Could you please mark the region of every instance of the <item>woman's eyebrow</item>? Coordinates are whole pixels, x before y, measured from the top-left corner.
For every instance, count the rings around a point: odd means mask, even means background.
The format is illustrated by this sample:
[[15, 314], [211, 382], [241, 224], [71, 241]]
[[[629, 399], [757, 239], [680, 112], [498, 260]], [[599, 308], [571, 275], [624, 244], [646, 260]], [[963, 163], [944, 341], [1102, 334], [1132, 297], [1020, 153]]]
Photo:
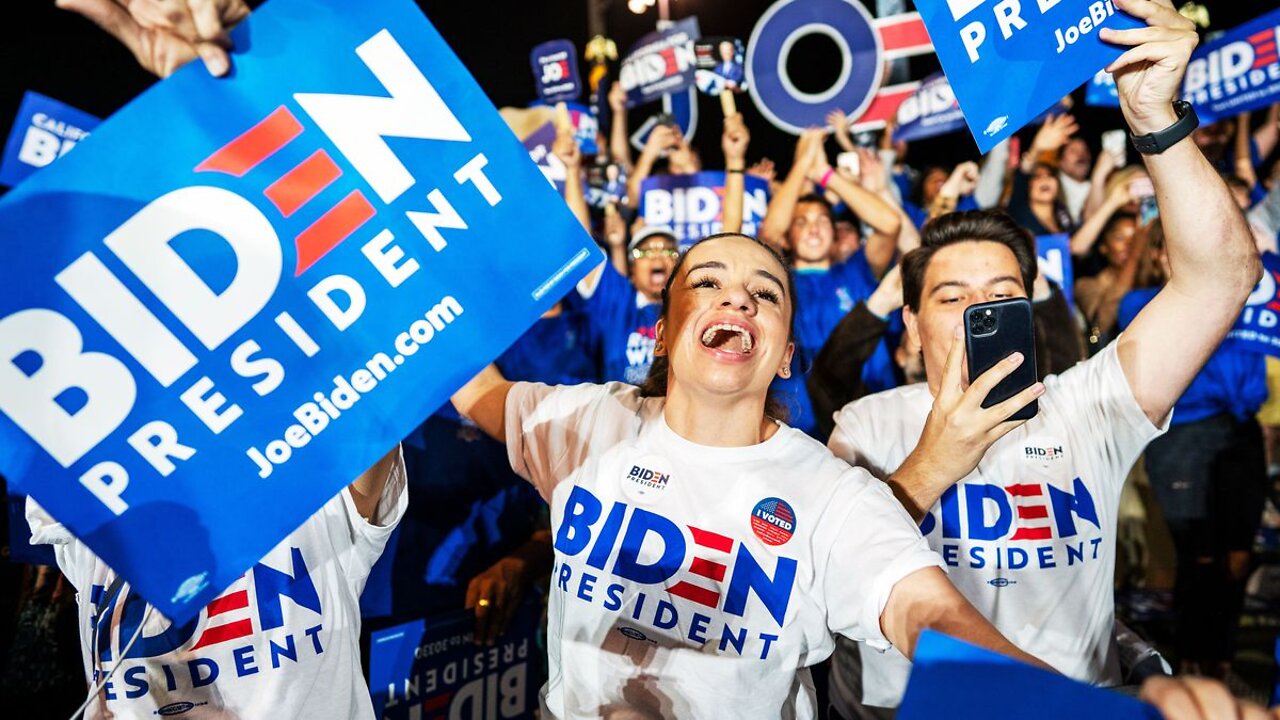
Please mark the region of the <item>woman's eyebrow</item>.
[[693, 266], [688, 270], [687, 274], [690, 274], [696, 271], [704, 269], [712, 269], [725, 270], [726, 268], [724, 263], [717, 261], [706, 261]]

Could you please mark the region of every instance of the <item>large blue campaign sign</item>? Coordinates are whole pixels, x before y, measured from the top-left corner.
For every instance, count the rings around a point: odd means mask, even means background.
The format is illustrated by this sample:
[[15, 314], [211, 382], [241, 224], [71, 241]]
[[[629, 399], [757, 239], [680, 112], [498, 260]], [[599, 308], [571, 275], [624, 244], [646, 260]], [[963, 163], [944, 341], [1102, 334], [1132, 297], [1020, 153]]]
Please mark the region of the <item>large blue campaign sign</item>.
[[600, 254], [460, 62], [410, 0], [272, 0], [234, 31], [233, 73], [220, 81], [195, 62], [154, 86], [105, 123], [77, 151], [25, 182], [0, 202], [0, 231], [7, 259], [0, 273], [0, 467], [173, 621], [184, 622], [389, 449], [515, 339], [600, 260]]
[[633, 107], [659, 100], [665, 95], [672, 95], [686, 90], [694, 84], [696, 68], [694, 44], [700, 34], [697, 18], [685, 18], [660, 31], [647, 34], [639, 39], [622, 62], [619, 74], [619, 82], [628, 93], [628, 106]]
[[1227, 342], [1235, 343], [1245, 348], [1280, 358], [1280, 256], [1266, 251], [1261, 257], [1264, 270], [1261, 280], [1249, 297], [1239, 319], [1227, 336]]
[[26, 91], [0, 159], [0, 184], [14, 186], [39, 169], [47, 166], [87, 137], [92, 130], [101, 122], [99, 118], [53, 99], [32, 91]]
[[1097, 688], [931, 631], [925, 631], [920, 637], [913, 659], [913, 667], [904, 698], [897, 715], [900, 720], [989, 720], [994, 717], [1033, 718], [1040, 720], [1076, 720], [1080, 718], [1106, 718], [1110, 720], [1158, 720], [1161, 716], [1154, 707], [1113, 691]]
[[1280, 54], [1277, 50], [1280, 39], [1280, 8], [1225, 33], [1217, 39], [1198, 48], [1189, 63], [1183, 86], [1183, 97], [1195, 106], [1202, 122], [1210, 122], [1268, 106], [1280, 100]]
[[[884, 69], [882, 40], [865, 8], [859, 2], [848, 0], [778, 0], [766, 10], [757, 23], [748, 42], [746, 62], [748, 90], [762, 114], [777, 127], [799, 135], [805, 128], [825, 126], [825, 116], [834, 108], [843, 109], [850, 118], [859, 118], [870, 105], [880, 87]], [[836, 83], [819, 94], [806, 92], [796, 87], [787, 71], [788, 54], [798, 39], [818, 33], [835, 43], [841, 54], [841, 66]]]
[[[725, 171], [705, 171], [691, 174], [649, 176], [641, 184], [639, 206], [639, 213], [647, 226], [660, 226], [670, 229], [679, 242], [682, 251], [704, 237], [721, 232], [723, 225], [723, 203], [725, 192]], [[742, 233], [755, 236], [766, 213], [770, 197], [768, 182], [762, 178], [745, 175]]]
[[923, 81], [919, 88], [899, 106], [896, 116], [896, 125], [893, 137], [895, 141], [909, 142], [959, 131], [965, 127], [964, 117], [949, 82], [942, 73], [936, 73]]
[[539, 655], [536, 638], [540, 613], [540, 604], [529, 598], [520, 605], [505, 633], [491, 646], [477, 646], [474, 642], [475, 615], [465, 611], [419, 620], [372, 633], [370, 644], [369, 685], [377, 718], [384, 720], [415, 720], [419, 718], [500, 718], [514, 720], [533, 718], [538, 705], [537, 694], [543, 681], [535, 658]]
[[1069, 305], [1074, 307], [1074, 273], [1070, 248], [1070, 235], [1064, 233], [1039, 236], [1035, 238], [1039, 270], [1046, 278], [1060, 287]]
[[945, 73], [950, 80], [980, 151], [984, 153], [1032, 121], [1045, 109], [1069, 93], [1122, 54], [1124, 48], [1101, 42], [1096, 29], [1103, 26], [1119, 29], [1140, 27], [1143, 23], [1118, 11], [1109, 0], [1065, 2], [1052, 0], [917, 0], [916, 5], [928, 28]]
[[531, 52], [530, 59], [539, 96], [544, 102], [551, 104], [577, 99], [581, 93], [581, 86], [575, 46], [569, 40], [553, 40], [536, 46]]

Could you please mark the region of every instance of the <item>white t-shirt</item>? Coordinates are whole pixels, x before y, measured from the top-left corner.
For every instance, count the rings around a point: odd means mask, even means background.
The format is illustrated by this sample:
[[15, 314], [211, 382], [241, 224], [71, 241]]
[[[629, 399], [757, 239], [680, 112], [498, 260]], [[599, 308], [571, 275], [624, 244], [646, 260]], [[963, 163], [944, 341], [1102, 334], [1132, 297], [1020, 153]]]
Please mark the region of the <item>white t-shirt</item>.
[[749, 447], [704, 447], [679, 437], [664, 422], [664, 398], [640, 398], [638, 388], [620, 383], [566, 387], [516, 383], [506, 403], [506, 435], [511, 466], [538, 488], [550, 505], [555, 548], [549, 615], [549, 682], [543, 690], [544, 718], [642, 718], [814, 717], [815, 701], [807, 667], [830, 656], [833, 631], [887, 649], [878, 620], [894, 584], [912, 572], [941, 564], [884, 484], [834, 458], [822, 445], [784, 424], [765, 442]]
[[[86, 718], [151, 718], [170, 715], [186, 719], [275, 718], [374, 718], [370, 694], [362, 674], [359, 645], [360, 622], [359, 597], [368, 574], [407, 506], [403, 457], [392, 468], [372, 524], [362, 518], [345, 488], [208, 606], [188, 626], [176, 627], [154, 610], [126, 660], [86, 711]], [[59, 567], [77, 589], [80, 633], [88, 680], [94, 684], [107, 673], [133, 635], [148, 606], [108, 566], [30, 499], [26, 514], [31, 525], [33, 544], [53, 543]]]
[[[946, 492], [920, 526], [926, 538], [946, 563], [951, 581], [985, 617], [1014, 644], [1072, 678], [1095, 684], [1114, 684], [1119, 680], [1117, 660], [1112, 650], [1114, 551], [1119, 500], [1126, 474], [1147, 444], [1164, 431], [1152, 424], [1133, 397], [1113, 342], [1095, 357], [1047, 380], [1037, 416], [993, 445], [973, 472]], [[829, 445], [837, 455], [885, 480], [917, 445], [933, 400], [926, 384], [917, 384], [862, 398], [839, 411]], [[862, 653], [864, 705], [896, 708], [905, 687], [911, 664], [899, 653]]]

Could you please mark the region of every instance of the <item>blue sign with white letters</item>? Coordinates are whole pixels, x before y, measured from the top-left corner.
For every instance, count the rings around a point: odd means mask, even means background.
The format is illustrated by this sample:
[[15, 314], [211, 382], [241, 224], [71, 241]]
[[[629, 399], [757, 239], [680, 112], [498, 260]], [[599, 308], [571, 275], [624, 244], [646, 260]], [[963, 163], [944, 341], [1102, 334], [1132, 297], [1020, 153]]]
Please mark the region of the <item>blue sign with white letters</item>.
[[918, 89], [899, 106], [896, 116], [896, 125], [893, 137], [895, 141], [909, 142], [959, 131], [965, 127], [964, 117], [949, 82], [942, 73], [936, 73], [923, 81]]
[[35, 171], [48, 165], [71, 149], [86, 137], [101, 122], [99, 118], [36, 92], [26, 91], [8, 138], [0, 164], [0, 184], [15, 186]]
[[550, 104], [577, 99], [581, 93], [581, 85], [577, 63], [576, 50], [573, 44], [567, 40], [553, 40], [536, 46], [531, 52], [531, 63], [539, 96], [545, 102]]
[[1070, 236], [1064, 232], [1060, 234], [1043, 235], [1035, 238], [1039, 270], [1047, 279], [1060, 287], [1069, 306], [1074, 307], [1074, 274], [1070, 249]]
[[[704, 171], [700, 173], [650, 176], [643, 181], [640, 188], [639, 213], [647, 226], [665, 227], [673, 232], [682, 252], [703, 238], [721, 232], [723, 228], [723, 202], [725, 195], [726, 172], [722, 171]], [[770, 198], [769, 185], [765, 179], [747, 174], [744, 178], [743, 219], [742, 232], [754, 237], [765, 216]]]
[[618, 81], [628, 94], [628, 107], [634, 107], [661, 99], [665, 95], [674, 95], [693, 86], [696, 72], [695, 42], [700, 34], [697, 18], [685, 18], [671, 24], [669, 28], [642, 36], [622, 61]]
[[474, 643], [475, 615], [468, 611], [451, 612], [373, 632], [370, 641], [369, 682], [376, 717], [385, 720], [408, 720], [424, 717], [499, 717], [515, 720], [535, 717], [537, 698], [543, 679], [537, 659], [539, 652], [536, 638], [541, 612], [539, 598], [531, 596], [522, 601], [505, 632], [490, 646], [479, 646]]
[[980, 151], [984, 153], [1029, 123], [1045, 109], [1092, 77], [1097, 71], [1119, 57], [1126, 48], [1102, 43], [1096, 30], [1104, 26], [1117, 29], [1142, 27], [1142, 22], [1118, 11], [1110, 0], [998, 0], [917, 0], [916, 6], [926, 24], [945, 73], [950, 80]]
[[1280, 10], [1273, 11], [1225, 33], [1220, 37], [1198, 48], [1189, 63], [1183, 85], [1183, 97], [1194, 105], [1202, 122], [1211, 122], [1268, 106], [1280, 100]]
[[1239, 319], [1227, 336], [1226, 342], [1234, 343], [1242, 348], [1273, 356], [1280, 357], [1280, 255], [1267, 251], [1261, 257], [1264, 271], [1261, 280], [1249, 297]]
[[196, 62], [149, 89], [99, 128], [81, 148], [0, 200], [0, 233], [9, 254], [0, 271], [0, 453], [0, 468], [175, 623], [187, 620], [390, 448], [516, 338], [600, 260], [600, 254], [452, 51], [410, 0], [273, 0], [233, 31], [233, 69], [228, 79], [214, 79]]

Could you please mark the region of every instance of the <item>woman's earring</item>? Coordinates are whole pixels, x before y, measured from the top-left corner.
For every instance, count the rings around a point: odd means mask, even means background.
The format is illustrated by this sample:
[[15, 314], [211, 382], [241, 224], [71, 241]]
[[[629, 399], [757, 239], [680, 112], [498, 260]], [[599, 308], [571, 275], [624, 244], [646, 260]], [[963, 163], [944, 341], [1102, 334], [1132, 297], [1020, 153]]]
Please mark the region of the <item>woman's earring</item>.
[[780, 371], [781, 377], [785, 379], [790, 378], [791, 374], [790, 364], [782, 367]]

